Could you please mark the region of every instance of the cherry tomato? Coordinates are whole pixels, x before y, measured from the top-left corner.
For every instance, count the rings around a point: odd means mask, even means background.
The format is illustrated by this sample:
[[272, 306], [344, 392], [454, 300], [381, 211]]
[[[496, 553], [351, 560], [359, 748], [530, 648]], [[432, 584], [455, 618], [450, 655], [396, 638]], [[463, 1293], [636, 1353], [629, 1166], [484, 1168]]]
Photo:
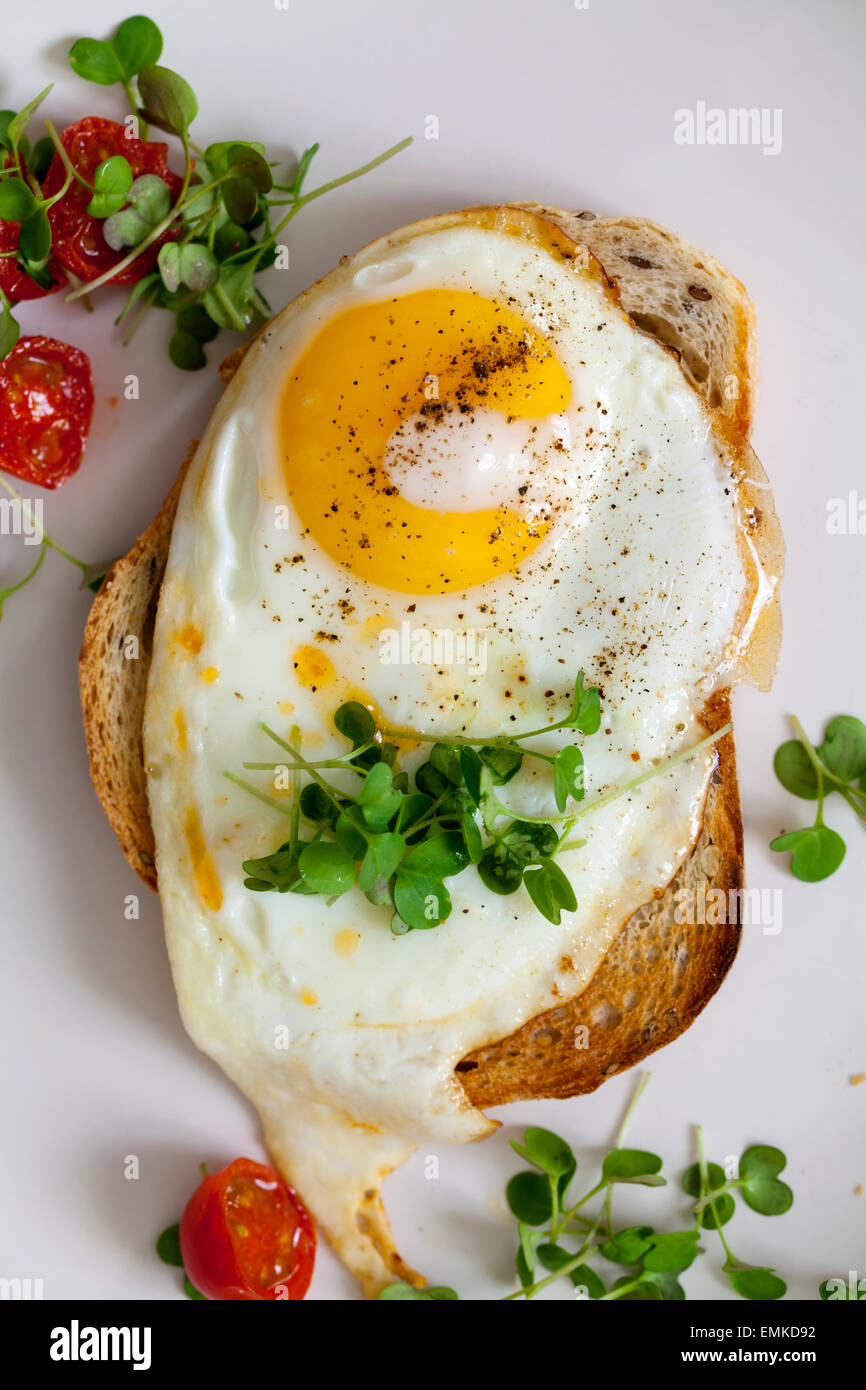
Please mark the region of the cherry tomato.
[[58, 340], [40, 336], [22, 337], [9, 354], [0, 361], [0, 467], [15, 476], [50, 489], [55, 488], [79, 468], [91, 422], [94, 399], [90, 362], [85, 353]]
[[192, 1196], [181, 1219], [179, 1240], [186, 1274], [194, 1286], [210, 1300], [301, 1300], [305, 1296], [313, 1273], [316, 1239], [312, 1220], [297, 1195], [272, 1168], [241, 1157], [216, 1174], [208, 1176]]
[[[49, 288], [43, 288], [24, 271], [13, 256], [1, 256], [0, 261], [0, 288], [10, 303], [39, 298], [57, 291], [67, 283], [65, 273], [52, 257], [48, 264], [52, 277], [52, 282]], [[20, 224], [7, 221], [0, 221], [0, 252], [17, 250]]]
[[[51, 274], [51, 285], [46, 290], [18, 266], [15, 256], [0, 255], [0, 288], [11, 304], [25, 300], [40, 298], [61, 288], [66, 284], [66, 275], [53, 257], [48, 261]], [[17, 250], [20, 230], [20, 223], [0, 220], [0, 253]], [[15, 167], [19, 171], [11, 154], [7, 154], [0, 167], [6, 168]]]
[[[122, 155], [128, 160], [134, 179], [145, 173], [155, 174], [166, 181], [175, 201], [183, 181], [168, 168], [166, 160], [168, 145], [158, 142], [146, 142], [129, 137], [123, 125], [107, 119], [87, 117], [64, 129], [60, 139], [75, 169], [90, 183], [99, 164], [111, 156]], [[73, 181], [64, 195], [48, 212], [56, 258], [81, 281], [92, 282], [122, 260], [128, 252], [113, 250], [104, 239], [102, 221], [86, 213], [91, 194], [80, 183]], [[122, 285], [133, 284], [154, 269], [160, 245], [178, 236], [178, 228], [172, 228], [110, 282]], [[55, 155], [44, 181], [44, 195], [50, 197], [57, 193], [65, 181], [66, 173], [59, 155]]]

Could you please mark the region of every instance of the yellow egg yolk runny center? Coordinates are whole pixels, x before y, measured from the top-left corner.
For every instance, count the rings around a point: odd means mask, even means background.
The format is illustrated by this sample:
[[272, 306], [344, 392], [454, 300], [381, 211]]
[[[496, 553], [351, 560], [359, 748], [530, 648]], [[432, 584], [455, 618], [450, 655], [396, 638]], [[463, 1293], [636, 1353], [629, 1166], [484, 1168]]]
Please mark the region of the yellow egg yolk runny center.
[[[302, 525], [333, 559], [364, 580], [404, 593], [442, 593], [469, 588], [516, 569], [541, 541], [550, 522], [523, 517], [517, 504], [474, 511], [440, 511], [414, 505], [399, 494], [383, 465], [388, 440], [407, 418], [417, 414], [435, 424], [446, 408], [468, 415], [477, 408], [500, 411], [507, 419], [543, 419], [564, 410], [570, 398], [570, 381], [547, 340], [512, 311], [480, 295], [464, 291], [433, 289], [357, 306], [338, 315], [323, 327], [297, 362], [284, 393], [281, 424], [286, 477]], [[455, 471], [465, 468], [467, 460], [453, 459]]]

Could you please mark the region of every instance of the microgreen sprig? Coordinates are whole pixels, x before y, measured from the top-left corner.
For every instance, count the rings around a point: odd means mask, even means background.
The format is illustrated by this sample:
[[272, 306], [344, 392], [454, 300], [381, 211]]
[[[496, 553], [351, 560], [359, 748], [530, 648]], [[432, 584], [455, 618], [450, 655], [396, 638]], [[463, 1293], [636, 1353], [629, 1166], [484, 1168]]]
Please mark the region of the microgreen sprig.
[[737, 1166], [737, 1177], [726, 1180], [722, 1166], [707, 1162], [703, 1129], [698, 1125], [695, 1130], [698, 1161], [687, 1170], [682, 1180], [683, 1189], [697, 1200], [694, 1206], [696, 1235], [701, 1229], [716, 1229], [725, 1254], [723, 1268], [734, 1291], [744, 1298], [761, 1301], [772, 1301], [782, 1297], [788, 1286], [770, 1267], [752, 1266], [733, 1255], [722, 1228], [734, 1216], [735, 1204], [732, 1193], [738, 1191], [747, 1205], [760, 1214], [768, 1216], [784, 1214], [793, 1204], [793, 1191], [777, 1177], [786, 1165], [786, 1157], [780, 1149], [767, 1145], [751, 1145], [742, 1153]]
[[777, 778], [786, 789], [801, 799], [817, 801], [816, 817], [813, 826], [784, 833], [771, 841], [770, 848], [777, 852], [791, 851], [791, 870], [801, 881], [814, 882], [827, 878], [839, 868], [845, 856], [846, 846], [842, 836], [824, 824], [823, 808], [826, 797], [835, 791], [851, 806], [862, 826], [866, 826], [866, 724], [856, 717], [842, 714], [827, 723], [822, 744], [816, 748], [809, 740], [801, 723], [796, 717], [791, 718], [798, 738], [783, 743], [777, 750], [774, 759], [774, 768]]
[[26, 586], [37, 574], [49, 549], [56, 552], [82, 573], [81, 587], [97, 592], [113, 561], [98, 565], [93, 565], [74, 556], [42, 528], [34, 513], [31, 505], [4, 477], [0, 476], [0, 485], [12, 498], [16, 499], [23, 513], [32, 527], [34, 536], [39, 535], [39, 548], [36, 560], [30, 571], [20, 580], [0, 590], [0, 619], [2, 619], [5, 604], [9, 597]]
[[[600, 728], [600, 692], [586, 684], [582, 670], [576, 677], [568, 713], [555, 723], [502, 736], [441, 738], [415, 730], [378, 728], [368, 708], [354, 701], [341, 705], [334, 715], [335, 728], [352, 744], [343, 754], [317, 760], [304, 758], [297, 728], [285, 739], [264, 723], [260, 730], [290, 756], [282, 761], [245, 761], [244, 772], [271, 772], [274, 790], [285, 793], [294, 788], [290, 803], [231, 771], [224, 774], [238, 787], [292, 820], [291, 835], [272, 854], [244, 861], [245, 885], [249, 890], [343, 895], [356, 885], [372, 903], [391, 908], [391, 929], [396, 935], [437, 926], [448, 919], [453, 907], [447, 881], [473, 865], [486, 889], [497, 895], [511, 895], [523, 887], [541, 915], [556, 925], [578, 906], [575, 891], [557, 858], [586, 843], [570, 836], [577, 821], [705, 750], [730, 730], [730, 725], [589, 802], [584, 802], [584, 755], [577, 743], [568, 743], [554, 755], [529, 746], [530, 741], [559, 730], [591, 736]], [[551, 790], [560, 814], [524, 816], [502, 803], [496, 789], [512, 781], [528, 755], [551, 767]], [[431, 745], [428, 758], [411, 775], [397, 768], [397, 740]], [[298, 815], [315, 828], [308, 838], [300, 836]], [[299, 792], [301, 774], [310, 780]]]
[[[306, 148], [296, 168], [280, 183], [273, 175], [278, 162], [270, 159], [262, 142], [220, 139], [203, 149], [192, 139], [191, 128], [198, 114], [198, 100], [188, 81], [160, 62], [164, 40], [156, 23], [141, 14], [124, 20], [110, 39], [81, 38], [70, 48], [70, 66], [81, 78], [102, 86], [120, 85], [144, 140], [151, 124], [179, 140], [183, 155], [183, 175], [176, 197], [166, 180], [152, 173], [134, 178], [130, 163], [121, 153], [109, 157], [96, 168], [91, 185], [73, 165], [52, 123], [46, 121], [47, 136], [30, 149], [25, 130], [50, 87], [19, 112], [0, 111], [0, 220], [21, 223], [17, 250], [0, 254], [16, 257], [19, 267], [46, 290], [51, 283], [52, 228], [46, 213], [75, 182], [89, 192], [88, 215], [100, 220], [106, 245], [125, 255], [87, 285], [71, 276], [66, 301], [80, 300], [113, 281], [161, 241], [156, 268], [134, 285], [116, 323], [127, 320], [125, 343], [152, 307], [167, 309], [176, 319], [168, 347], [170, 359], [183, 370], [198, 370], [207, 362], [204, 346], [222, 329], [245, 331], [272, 314], [254, 278], [277, 260], [279, 236], [306, 205], [374, 169], [412, 143], [408, 137], [358, 168], [305, 192], [305, 181], [319, 143]], [[4, 299], [0, 303], [0, 359], [13, 347], [20, 329]], [[43, 197], [40, 185], [55, 154], [64, 166], [65, 180], [52, 198]]]
[[[697, 1200], [692, 1208], [695, 1222], [680, 1229], [662, 1230], [645, 1223], [616, 1229], [612, 1213], [615, 1192], [622, 1184], [651, 1189], [666, 1186], [660, 1155], [624, 1146], [626, 1129], [649, 1079], [648, 1073], [638, 1083], [611, 1148], [602, 1160], [600, 1177], [575, 1201], [569, 1191], [578, 1171], [578, 1160], [567, 1142], [551, 1131], [534, 1126], [526, 1130], [522, 1142], [511, 1139], [511, 1148], [532, 1166], [514, 1175], [507, 1184], [506, 1201], [517, 1222], [518, 1245], [515, 1262], [520, 1288], [505, 1296], [505, 1301], [533, 1297], [561, 1279], [567, 1277], [579, 1298], [601, 1301], [684, 1301], [688, 1295], [679, 1279], [702, 1251], [701, 1232], [716, 1229], [726, 1255], [722, 1268], [735, 1292], [745, 1299], [763, 1301], [779, 1299], [786, 1291], [786, 1284], [770, 1268], [750, 1266], [733, 1255], [722, 1229], [735, 1213], [734, 1191], [739, 1192], [750, 1207], [764, 1215], [779, 1215], [790, 1208], [794, 1194], [778, 1177], [787, 1162], [781, 1150], [767, 1145], [750, 1145], [740, 1158], [737, 1177], [727, 1181], [721, 1166], [707, 1162], [702, 1129], [696, 1128], [697, 1160], [681, 1179], [684, 1192]], [[425, 1291], [404, 1292], [406, 1284], [389, 1285], [378, 1297], [384, 1300], [420, 1298]], [[625, 1271], [609, 1282], [611, 1264]], [[595, 1214], [585, 1209], [594, 1200], [599, 1204]], [[459, 1296], [452, 1290], [446, 1291], [449, 1299]]]

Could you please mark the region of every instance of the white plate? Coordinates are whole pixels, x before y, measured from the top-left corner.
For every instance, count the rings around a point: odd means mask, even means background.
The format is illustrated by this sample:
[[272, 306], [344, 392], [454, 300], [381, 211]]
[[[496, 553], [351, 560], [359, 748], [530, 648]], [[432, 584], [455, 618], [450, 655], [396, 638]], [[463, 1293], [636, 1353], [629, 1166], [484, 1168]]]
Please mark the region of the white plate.
[[[794, 710], [813, 734], [836, 712], [866, 713], [863, 628], [865, 536], [827, 534], [826, 503], [864, 486], [859, 407], [863, 400], [864, 236], [862, 59], [866, 11], [854, 2], [820, 6], [730, 0], [723, 6], [686, 0], [542, 0], [332, 3], [211, 0], [205, 5], [148, 1], [166, 36], [165, 61], [188, 77], [199, 95], [201, 136], [262, 138], [282, 156], [321, 140], [317, 178], [336, 176], [411, 133], [416, 144], [382, 171], [308, 208], [292, 227], [290, 270], [270, 273], [268, 292], [276, 307], [371, 237], [429, 212], [515, 197], [655, 218], [713, 252], [743, 279], [757, 303], [763, 363], [755, 445], [770, 474], [789, 549], [783, 658], [772, 695], [738, 694], [736, 716], [750, 886], [781, 893], [782, 931], [748, 930], [727, 985], [684, 1038], [652, 1059], [653, 1080], [630, 1133], [634, 1142], [662, 1153], [673, 1175], [691, 1161], [689, 1125], [703, 1122], [716, 1157], [763, 1139], [785, 1148], [797, 1202], [786, 1217], [768, 1221], [744, 1209], [730, 1230], [738, 1255], [777, 1266], [796, 1297], [814, 1298], [819, 1280], [865, 1266], [865, 1089], [848, 1081], [866, 1068], [862, 999], [866, 946], [862, 909], [862, 835], [847, 807], [832, 806], [831, 821], [849, 840], [848, 860], [825, 885], [799, 885], [766, 842], [807, 812], [775, 783], [770, 760]], [[74, 667], [88, 602], [71, 567], [52, 554], [32, 587], [10, 601], [0, 629], [0, 876], [5, 934], [2, 982], [5, 1213], [0, 1276], [42, 1278], [46, 1297], [159, 1298], [177, 1296], [177, 1279], [152, 1253], [155, 1234], [178, 1215], [204, 1160], [216, 1166], [242, 1153], [262, 1155], [254, 1114], [185, 1036], [178, 1021], [156, 903], [126, 867], [89, 785]], [[82, 472], [45, 502], [45, 526], [75, 553], [92, 561], [123, 552], [152, 516], [219, 393], [214, 367], [194, 377], [175, 372], [166, 358], [167, 316], [154, 313], [126, 350], [110, 326], [120, 297], [112, 291], [90, 315], [56, 299], [23, 307], [24, 330], [57, 333], [91, 353], [98, 395], [93, 431]], [[525, 1104], [500, 1112], [504, 1132], [482, 1145], [439, 1152], [439, 1180], [425, 1180], [423, 1151], [385, 1186], [403, 1256], [469, 1298], [494, 1298], [508, 1290], [515, 1235], [501, 1193], [517, 1162], [505, 1139], [528, 1120], [563, 1131], [589, 1163], [608, 1144], [634, 1075], [613, 1080], [592, 1098]], [[53, 78], [50, 111], [58, 127], [86, 113], [122, 115], [116, 92], [83, 84], [64, 66], [71, 38], [108, 33], [127, 11], [116, 3], [19, 5], [0, 63], [0, 105], [19, 107]], [[750, 107], [781, 112], [781, 146], [677, 144], [675, 112]], [[629, 1194], [619, 1211], [624, 1220], [683, 1210], [675, 1190]], [[352, 1279], [322, 1249], [311, 1297], [355, 1297]], [[731, 1296], [712, 1253], [684, 1276], [691, 1297]], [[20, 575], [34, 552], [0, 538], [0, 574]], [[125, 897], [140, 892], [140, 919], [125, 919]], [[139, 377], [140, 399], [123, 399], [127, 376]], [[137, 1181], [123, 1176], [129, 1155], [140, 1161]]]

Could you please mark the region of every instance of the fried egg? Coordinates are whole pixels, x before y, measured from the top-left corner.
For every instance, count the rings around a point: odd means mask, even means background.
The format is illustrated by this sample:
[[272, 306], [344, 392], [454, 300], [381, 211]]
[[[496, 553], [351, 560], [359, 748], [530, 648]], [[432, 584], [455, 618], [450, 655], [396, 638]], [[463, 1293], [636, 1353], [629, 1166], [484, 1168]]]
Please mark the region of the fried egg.
[[[264, 770], [242, 772], [265, 800], [225, 776], [279, 753], [260, 726], [299, 731], [305, 757], [329, 758], [347, 750], [332, 714], [347, 699], [367, 705], [381, 727], [474, 738], [551, 725], [566, 713], [577, 670], [602, 689], [602, 729], [589, 740], [566, 730], [542, 735], [534, 745], [552, 754], [569, 741], [583, 744], [588, 799], [700, 741], [706, 700], [737, 676], [773, 590], [750, 535], [741, 464], [667, 350], [635, 329], [597, 262], [549, 221], [515, 209], [478, 209], [425, 221], [366, 247], [290, 305], [256, 339], [217, 408], [184, 482], [159, 604], [144, 726], [145, 760], [169, 953], [185, 1028], [257, 1106], [272, 1155], [369, 1293], [402, 1274], [379, 1197], [382, 1179], [416, 1144], [473, 1141], [495, 1128], [467, 1099], [453, 1069], [464, 1055], [583, 990], [629, 914], [669, 882], [698, 836], [713, 752], [680, 763], [580, 822], [584, 844], [560, 855], [579, 905], [556, 925], [540, 915], [523, 887], [507, 898], [489, 893], [473, 868], [448, 881], [454, 908], [441, 926], [395, 937], [386, 912], [355, 889], [336, 899], [248, 891], [241, 862], [274, 851], [286, 837], [291, 794]], [[555, 814], [547, 766], [530, 760], [501, 793], [518, 814]], [[430, 749], [403, 737], [399, 765], [412, 770]]]

